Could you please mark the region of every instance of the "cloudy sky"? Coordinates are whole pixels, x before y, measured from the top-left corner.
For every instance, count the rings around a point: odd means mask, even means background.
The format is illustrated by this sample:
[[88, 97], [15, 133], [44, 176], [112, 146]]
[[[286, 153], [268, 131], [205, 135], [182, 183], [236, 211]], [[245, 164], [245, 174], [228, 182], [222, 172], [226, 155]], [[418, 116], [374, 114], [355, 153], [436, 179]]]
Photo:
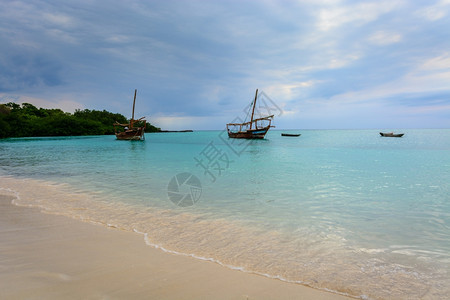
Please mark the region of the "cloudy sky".
[[275, 118], [277, 128], [450, 128], [450, 0], [383, 0], [363, 1], [317, 0], [280, 1], [256, 0], [186, 0], [108, 1], [78, 0], [74, 1], [44, 0], [8, 1], [0, 0], [0, 104], [12, 101], [18, 103], [29, 102], [39, 107], [52, 108], [57, 107], [70, 112], [76, 109], [104, 109], [130, 117], [134, 89], [138, 89], [136, 117], [146, 116], [150, 122], [165, 129], [219, 129], [239, 115], [251, 101], [257, 88], [265, 93], [284, 112]]

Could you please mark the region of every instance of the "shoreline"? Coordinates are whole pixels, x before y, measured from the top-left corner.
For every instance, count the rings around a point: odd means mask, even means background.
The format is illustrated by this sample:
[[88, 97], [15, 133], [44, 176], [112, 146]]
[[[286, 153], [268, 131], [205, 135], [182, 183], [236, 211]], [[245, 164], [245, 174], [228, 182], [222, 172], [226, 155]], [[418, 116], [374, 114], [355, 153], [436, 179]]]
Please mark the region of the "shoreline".
[[0, 232], [2, 260], [0, 267], [0, 298], [11, 299], [41, 298], [50, 299], [108, 298], [119, 299], [132, 297], [136, 299], [314, 299], [352, 299], [345, 296], [293, 283], [289, 283], [255, 274], [229, 269], [213, 262], [200, 260], [190, 257], [168, 253], [147, 245], [141, 234], [80, 221], [64, 216], [42, 212], [37, 208], [22, 207], [12, 204], [13, 197], [0, 195]]

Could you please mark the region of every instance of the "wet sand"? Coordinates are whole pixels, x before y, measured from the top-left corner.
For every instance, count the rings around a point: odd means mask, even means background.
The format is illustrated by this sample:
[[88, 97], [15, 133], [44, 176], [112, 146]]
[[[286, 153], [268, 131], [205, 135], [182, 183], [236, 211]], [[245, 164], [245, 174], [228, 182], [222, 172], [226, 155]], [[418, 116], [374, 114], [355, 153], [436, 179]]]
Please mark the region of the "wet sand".
[[172, 254], [147, 246], [142, 235], [71, 219], [67, 217], [44, 213], [36, 208], [19, 207], [11, 204], [12, 197], [0, 196], [0, 299], [324, 299], [350, 299], [343, 296], [302, 286], [226, 268], [215, 263]]

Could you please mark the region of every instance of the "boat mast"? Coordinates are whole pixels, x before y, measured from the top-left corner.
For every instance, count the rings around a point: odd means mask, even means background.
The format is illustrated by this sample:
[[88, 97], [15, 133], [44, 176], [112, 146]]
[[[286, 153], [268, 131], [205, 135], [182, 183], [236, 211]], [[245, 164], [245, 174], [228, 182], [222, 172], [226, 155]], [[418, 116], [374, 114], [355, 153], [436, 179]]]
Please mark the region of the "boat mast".
[[132, 117], [130, 121], [130, 130], [133, 127], [134, 123], [134, 119], [135, 103], [137, 91], [137, 89], [135, 89], [134, 99], [133, 104]]
[[[258, 89], [256, 89], [256, 91], [255, 98], [253, 102], [253, 106], [251, 118], [250, 125], [250, 131], [252, 128], [253, 119], [254, 115], [254, 112], [256, 104], [257, 95], [258, 93]], [[255, 126], [256, 128], [256, 123]]]

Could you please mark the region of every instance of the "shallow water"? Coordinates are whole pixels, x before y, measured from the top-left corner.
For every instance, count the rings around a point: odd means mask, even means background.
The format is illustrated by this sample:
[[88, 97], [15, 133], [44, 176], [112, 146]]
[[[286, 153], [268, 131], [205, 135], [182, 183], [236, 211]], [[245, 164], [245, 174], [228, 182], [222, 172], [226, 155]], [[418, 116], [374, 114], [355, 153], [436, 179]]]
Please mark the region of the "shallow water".
[[422, 298], [445, 298], [450, 292], [450, 130], [404, 130], [405, 136], [401, 138], [383, 138], [374, 130], [301, 130], [301, 137], [281, 137], [280, 132], [273, 130], [261, 141], [229, 140], [222, 131], [147, 134], [145, 142], [116, 141], [113, 136], [5, 139], [0, 142], [0, 193], [16, 195], [16, 204], [39, 206], [52, 212], [143, 233], [147, 244], [169, 251], [215, 261], [226, 266], [360, 297], [401, 299]]

